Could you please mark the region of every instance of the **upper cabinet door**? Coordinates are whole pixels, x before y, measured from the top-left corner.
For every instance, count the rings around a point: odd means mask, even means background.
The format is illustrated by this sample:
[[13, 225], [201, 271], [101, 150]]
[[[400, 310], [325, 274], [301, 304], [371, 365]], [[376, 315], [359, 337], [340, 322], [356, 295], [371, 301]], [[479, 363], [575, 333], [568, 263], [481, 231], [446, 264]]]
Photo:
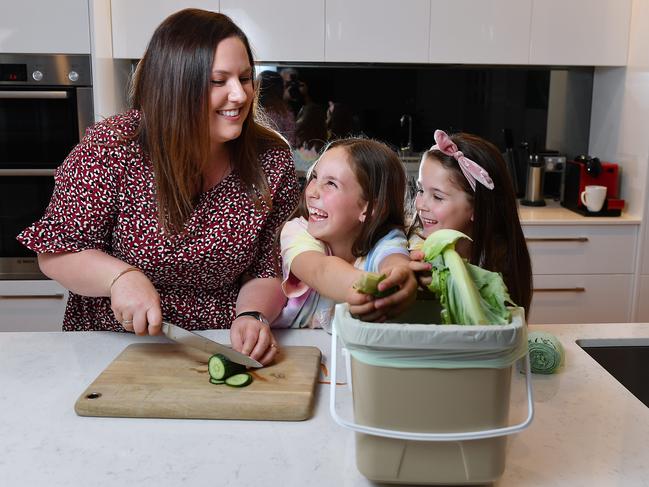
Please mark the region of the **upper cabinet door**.
[[529, 30], [532, 8], [532, 0], [431, 0], [430, 51], [429, 63], [501, 64], [527, 64], [529, 59], [529, 45], [530, 35]]
[[546, 65], [574, 65], [619, 66], [626, 65], [627, 59], [632, 0], [533, 0], [530, 54], [530, 63]]
[[73, 54], [90, 54], [90, 41], [88, 0], [23, 0], [15, 2], [4, 2], [0, 10], [0, 52], [7, 53], [50, 53]]
[[410, 63], [428, 63], [430, 8], [430, 0], [326, 0], [326, 27], [325, 60], [329, 62], [387, 62]]
[[169, 15], [185, 8], [197, 8], [214, 11], [219, 11], [219, 0], [112, 0], [111, 4], [113, 52], [113, 58], [134, 59], [141, 59], [150, 39], [157, 26]]
[[324, 61], [324, 22], [325, 0], [220, 0], [221, 12], [231, 17], [246, 34], [249, 40], [257, 61], [313, 62]]

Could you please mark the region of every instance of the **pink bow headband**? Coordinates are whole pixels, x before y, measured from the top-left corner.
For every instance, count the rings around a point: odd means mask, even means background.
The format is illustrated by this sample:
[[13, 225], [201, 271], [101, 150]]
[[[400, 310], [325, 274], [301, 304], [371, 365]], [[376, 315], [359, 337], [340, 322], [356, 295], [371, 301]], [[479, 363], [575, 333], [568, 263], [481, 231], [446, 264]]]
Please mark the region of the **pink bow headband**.
[[457, 146], [443, 130], [437, 130], [433, 133], [436, 144], [432, 146], [430, 150], [437, 150], [448, 156], [452, 157], [457, 160], [459, 166], [474, 192], [476, 188], [476, 181], [480, 182], [483, 186], [490, 190], [494, 189], [494, 184], [487, 171], [475, 162], [467, 157], [459, 150]]

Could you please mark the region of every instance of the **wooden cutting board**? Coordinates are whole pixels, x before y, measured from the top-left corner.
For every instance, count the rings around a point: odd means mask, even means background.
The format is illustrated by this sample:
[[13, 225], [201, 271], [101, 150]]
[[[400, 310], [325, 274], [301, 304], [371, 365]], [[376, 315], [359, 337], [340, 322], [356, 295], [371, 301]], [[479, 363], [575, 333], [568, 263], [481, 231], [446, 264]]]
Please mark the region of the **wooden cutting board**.
[[176, 344], [129, 344], [81, 395], [75, 405], [75, 412], [81, 416], [217, 419], [284, 420], [298, 421], [308, 419], [312, 413], [315, 385], [319, 372], [321, 353], [318, 348], [303, 346], [282, 347], [274, 363], [270, 366], [254, 370], [252, 384], [242, 388], [210, 384], [207, 363], [209, 355], [199, 350]]

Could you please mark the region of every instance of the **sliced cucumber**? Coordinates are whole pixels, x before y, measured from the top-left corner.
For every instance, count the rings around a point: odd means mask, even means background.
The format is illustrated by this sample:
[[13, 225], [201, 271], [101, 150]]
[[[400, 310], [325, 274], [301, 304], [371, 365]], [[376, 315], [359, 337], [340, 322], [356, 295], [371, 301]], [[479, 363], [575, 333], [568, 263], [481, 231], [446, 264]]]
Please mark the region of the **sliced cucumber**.
[[235, 374], [225, 379], [225, 384], [234, 387], [244, 387], [248, 385], [252, 382], [252, 376], [248, 373], [243, 373]]
[[219, 384], [224, 384], [225, 382], [225, 380], [215, 379], [211, 377], [210, 376], [209, 382], [212, 384], [218, 385]]
[[235, 363], [231, 361], [221, 354], [216, 354], [211, 356], [208, 362], [208, 371], [211, 378], [219, 380], [224, 380], [228, 377], [245, 371], [247, 369], [243, 365]]

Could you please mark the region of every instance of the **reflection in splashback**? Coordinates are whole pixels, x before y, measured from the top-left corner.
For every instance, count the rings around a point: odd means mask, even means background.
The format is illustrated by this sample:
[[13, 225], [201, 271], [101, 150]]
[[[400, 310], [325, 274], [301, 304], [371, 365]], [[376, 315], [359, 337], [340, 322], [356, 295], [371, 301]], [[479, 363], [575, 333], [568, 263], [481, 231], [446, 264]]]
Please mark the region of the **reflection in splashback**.
[[265, 70], [278, 71], [284, 79], [284, 97], [297, 120], [295, 130], [298, 145], [314, 140], [352, 134], [362, 134], [385, 141], [396, 149], [402, 148], [417, 153], [431, 146], [434, 129], [439, 128], [452, 132], [465, 131], [485, 137], [505, 150], [504, 129], [511, 129], [514, 145], [527, 142], [531, 151], [557, 150], [572, 155], [587, 153], [593, 76], [593, 68], [481, 67], [421, 65], [414, 66], [394, 65], [309, 65], [291, 66], [284, 64], [278, 66], [259, 66], [257, 72]]

